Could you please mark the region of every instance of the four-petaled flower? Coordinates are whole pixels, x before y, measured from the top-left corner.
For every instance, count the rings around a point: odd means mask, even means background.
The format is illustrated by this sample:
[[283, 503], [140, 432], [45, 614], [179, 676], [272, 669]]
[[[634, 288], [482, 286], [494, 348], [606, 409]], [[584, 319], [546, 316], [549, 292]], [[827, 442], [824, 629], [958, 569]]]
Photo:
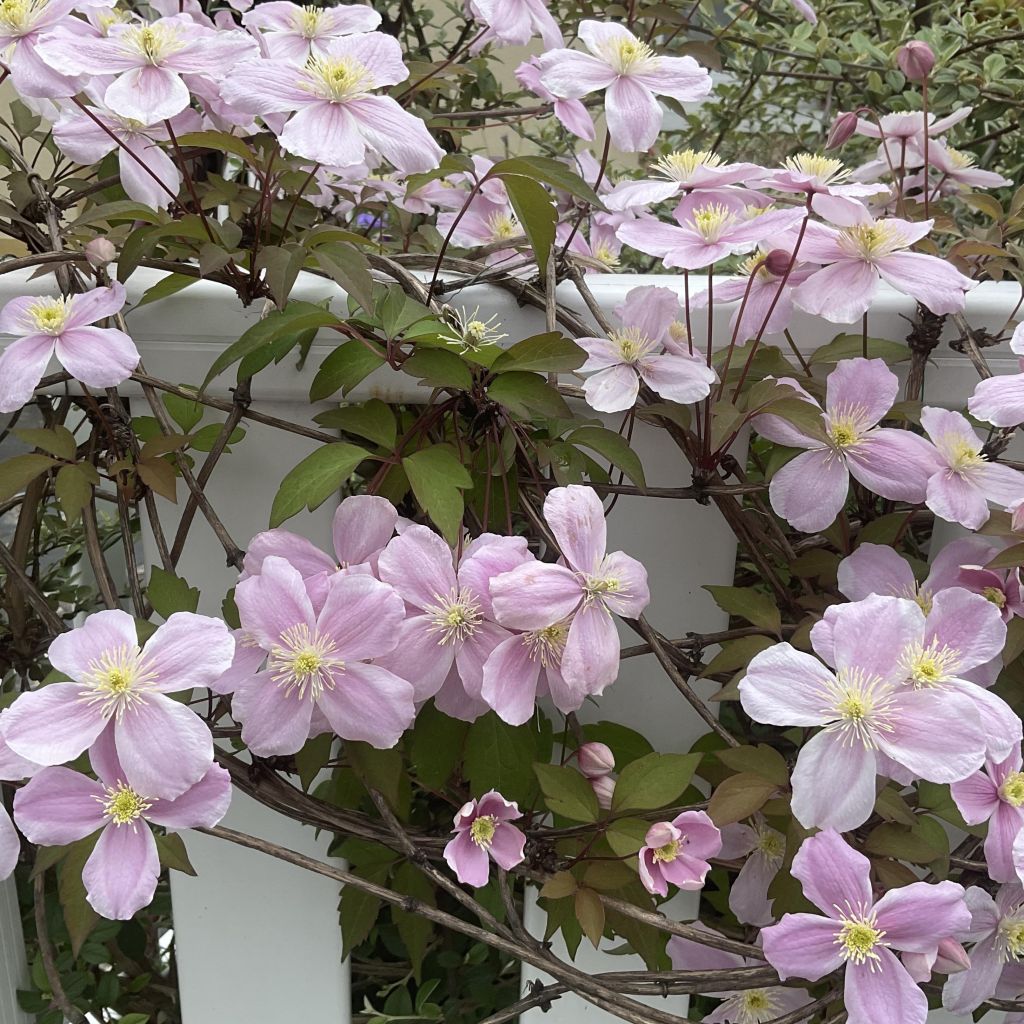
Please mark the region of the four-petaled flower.
[[671, 821], [657, 822], [649, 828], [638, 856], [639, 875], [644, 887], [653, 894], [667, 896], [669, 883], [685, 891], [701, 890], [710, 867], [709, 859], [717, 855], [722, 847], [721, 833], [704, 811], [685, 811]]
[[455, 838], [449, 841], [444, 850], [444, 858], [461, 883], [480, 888], [488, 883], [490, 860], [506, 871], [523, 862], [526, 837], [521, 830], [510, 823], [522, 817], [517, 804], [506, 800], [498, 792], [491, 790], [477, 800], [471, 800], [462, 806], [454, 818]]

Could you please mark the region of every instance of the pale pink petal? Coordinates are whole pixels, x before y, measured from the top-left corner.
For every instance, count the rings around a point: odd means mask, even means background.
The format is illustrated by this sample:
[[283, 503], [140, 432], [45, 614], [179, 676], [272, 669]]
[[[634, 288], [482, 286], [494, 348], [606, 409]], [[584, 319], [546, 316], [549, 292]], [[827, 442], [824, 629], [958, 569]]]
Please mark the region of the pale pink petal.
[[142, 657], [142, 663], [155, 677], [155, 687], [162, 692], [182, 691], [194, 687], [207, 687], [231, 667], [234, 652], [235, 642], [223, 620], [186, 612], [175, 612], [161, 625], [147, 642]]
[[1007, 882], [1018, 882], [1018, 870], [1014, 854], [1014, 844], [1024, 828], [1024, 810], [999, 800], [990, 820], [984, 848], [989, 877], [994, 881]]
[[975, 483], [987, 499], [998, 506], [1005, 508], [1024, 500], [1024, 474], [1014, 468], [995, 463], [987, 463], [976, 469], [973, 475]]
[[423, 121], [402, 109], [394, 99], [386, 96], [365, 96], [347, 103], [348, 109], [358, 125], [358, 130], [368, 145], [384, 157], [404, 175], [429, 171], [437, 167], [445, 153], [434, 140]]
[[179, 76], [167, 68], [149, 64], [125, 71], [108, 86], [104, 96], [104, 104], [120, 116], [148, 125], [174, 117], [189, 105], [190, 95], [187, 87]]
[[950, 667], [951, 674], [960, 675], [962, 670], [971, 669], [988, 662], [1002, 651], [1006, 641], [1006, 629], [997, 606], [982, 596], [960, 588], [952, 588], [935, 594], [926, 622], [925, 646], [947, 647], [959, 655], [957, 663]]
[[152, 901], [160, 872], [159, 858], [155, 841], [149, 826], [141, 822], [129, 825], [108, 824], [83, 869], [82, 878], [90, 905], [103, 917], [112, 920], [128, 920]]
[[305, 578], [324, 572], [333, 573], [338, 568], [329, 556], [307, 539], [284, 529], [275, 529], [258, 533], [249, 543], [243, 563], [244, 577], [259, 574], [263, 563], [267, 557], [279, 557], [285, 559]]
[[378, 560], [380, 579], [393, 586], [401, 598], [409, 604], [422, 609], [438, 604], [441, 598], [449, 596], [456, 590], [457, 582], [450, 548], [442, 538], [427, 527], [414, 525], [389, 542]]
[[55, 348], [54, 338], [49, 335], [33, 334], [10, 343], [0, 355], [0, 412], [7, 413], [16, 411], [31, 401], [35, 390], [46, 369]]
[[774, 919], [772, 912], [773, 901], [768, 896], [768, 888], [779, 870], [780, 862], [754, 852], [747, 860], [733, 882], [729, 892], [729, 907], [740, 923], [758, 926], [770, 925]]
[[[860, 671], [866, 679], [877, 678], [888, 684], [903, 682], [907, 676], [903, 659], [906, 649], [920, 640], [925, 628], [925, 615], [916, 602], [901, 598], [872, 595], [861, 601], [838, 606], [834, 612], [832, 642], [834, 664], [838, 670]], [[865, 637], [871, 637], [871, 643], [865, 643]]]
[[886, 943], [899, 950], [922, 953], [933, 949], [938, 938], [959, 934], [971, 926], [971, 914], [964, 900], [964, 891], [961, 885], [948, 881], [933, 883], [919, 882], [887, 892], [875, 905], [878, 927], [885, 932]]
[[232, 632], [235, 639], [235, 652], [229, 669], [208, 684], [210, 691], [219, 694], [230, 694], [243, 683], [253, 677], [261, 669], [267, 653], [247, 636], [244, 630], [240, 629]]
[[498, 622], [508, 628], [527, 630], [543, 629], [566, 618], [574, 612], [582, 598], [581, 584], [574, 572], [564, 566], [536, 561], [526, 563], [507, 573], [503, 573], [492, 580], [490, 586], [494, 614]]
[[390, 501], [381, 497], [370, 495], [354, 495], [343, 500], [334, 515], [332, 530], [334, 547], [339, 563], [346, 565], [368, 562], [385, 547], [394, 534], [397, 521], [397, 511]]
[[601, 596], [602, 603], [611, 611], [625, 618], [637, 619], [650, 602], [650, 595], [647, 570], [640, 562], [620, 550], [609, 554], [602, 562], [597, 574], [601, 579], [614, 582], [615, 586]]
[[489, 534], [476, 539], [465, 549], [457, 574], [459, 587], [470, 591], [478, 603], [485, 618], [493, 618], [490, 594], [490, 583], [493, 578], [534, 559], [525, 537], [501, 537]]
[[100, 707], [84, 700], [88, 690], [74, 683], [53, 683], [38, 690], [22, 693], [10, 707], [5, 718], [5, 740], [15, 753], [39, 764], [57, 765], [72, 760], [88, 748], [102, 731], [106, 723]]
[[852, 416], [865, 426], [873, 426], [878, 423], [894, 404], [899, 393], [899, 380], [882, 359], [865, 359], [859, 357], [841, 361], [827, 378], [825, 410], [833, 416]]
[[656, 286], [641, 286], [630, 290], [622, 304], [616, 308], [615, 312], [625, 326], [636, 328], [642, 336], [655, 341], [665, 341], [672, 323], [681, 316], [680, 302], [676, 293], [668, 288]]
[[346, 662], [374, 658], [388, 653], [394, 649], [398, 641], [398, 630], [405, 617], [405, 607], [401, 597], [392, 587], [368, 575], [347, 575], [337, 574], [330, 582], [326, 600], [317, 620], [317, 629], [322, 635], [329, 636], [334, 643], [336, 656]]
[[675, 251], [692, 242], [692, 235], [678, 226], [646, 218], [640, 218], [635, 220], [625, 222], [617, 228], [616, 235], [619, 240], [638, 251], [663, 258], [669, 253]]
[[295, 689], [287, 693], [277, 684], [269, 672], [262, 672], [237, 686], [232, 697], [232, 716], [242, 725], [242, 740], [253, 754], [262, 757], [292, 754], [300, 750], [309, 735], [313, 703], [310, 699], [301, 697]]
[[636, 371], [631, 365], [620, 363], [600, 370], [585, 380], [583, 389], [586, 402], [593, 409], [600, 412], [620, 412], [634, 407], [639, 390], [639, 380]]
[[475, 699], [482, 699], [483, 672], [485, 664], [493, 650], [511, 635], [508, 630], [492, 622], [484, 621], [478, 625], [468, 638], [456, 647], [455, 658], [457, 670], [463, 685], [468, 695]]
[[755, 721], [763, 724], [791, 726], [813, 726], [823, 724], [831, 719], [825, 708], [828, 689], [836, 683], [833, 674], [815, 658], [794, 648], [788, 643], [779, 643], [761, 652], [751, 660], [745, 676], [739, 686], [741, 703], [745, 712]]
[[644, 70], [635, 76], [636, 80], [656, 94], [668, 96], [680, 102], [691, 102], [704, 98], [711, 91], [712, 83], [709, 74], [690, 56], [678, 57], [658, 56], [657, 67], [651, 70]]
[[483, 848], [474, 843], [468, 830], [458, 832], [457, 836], [448, 843], [444, 850], [444, 858], [460, 882], [479, 888], [485, 886], [488, 880], [490, 862], [486, 852]]
[[916, 593], [916, 583], [913, 572], [908, 562], [891, 547], [870, 543], [861, 543], [853, 553], [841, 561], [838, 568], [838, 589], [849, 601], [858, 601], [872, 594], [908, 597]]
[[556, 117], [570, 133], [585, 141], [593, 141], [595, 137], [595, 128], [593, 119], [587, 108], [579, 99], [555, 99], [553, 107], [553, 111]]
[[803, 452], [775, 473], [770, 483], [769, 494], [771, 505], [775, 512], [797, 529], [806, 532], [816, 532], [830, 526], [844, 506], [849, 488], [849, 474], [845, 460], [829, 448]]
[[18, 826], [31, 843], [46, 846], [63, 846], [89, 836], [104, 825], [106, 818], [103, 810], [104, 790], [100, 784], [73, 770], [62, 767], [45, 768], [15, 794], [14, 811]]
[[100, 611], [89, 615], [81, 626], [56, 636], [51, 644], [47, 655], [51, 664], [56, 670], [73, 679], [81, 680], [92, 671], [96, 664], [105, 654], [123, 647], [134, 649], [138, 644], [136, 627], [133, 618], [124, 611], [113, 609]]
[[842, 832], [861, 826], [870, 816], [875, 802], [876, 756], [874, 751], [859, 743], [847, 743], [842, 733], [823, 730], [807, 741], [801, 749], [792, 776], [792, 811], [804, 827], [832, 828]]
[[605, 62], [591, 55], [563, 49], [542, 54], [538, 59], [542, 85], [557, 97], [564, 99], [578, 99], [592, 92], [608, 88], [616, 79], [616, 71]]
[[901, 1024], [925, 1024], [928, 1013], [927, 999], [894, 954], [885, 947], [876, 947], [877, 960], [857, 965], [852, 963], [847, 966], [844, 998], [849, 1016], [849, 1024], [877, 1024], [881, 1021], [897, 1021]]
[[520, 830], [513, 825], [504, 822], [497, 827], [488, 851], [491, 858], [503, 869], [508, 870], [523, 862], [526, 837]]
[[235, 598], [243, 628], [255, 637], [261, 646], [268, 651], [279, 644], [281, 635], [296, 626], [304, 626], [311, 631], [316, 627], [313, 607], [299, 572], [281, 557], [268, 557], [262, 563], [260, 575], [240, 581], [236, 587]]
[[952, 1013], [959, 1015], [969, 1015], [983, 1002], [995, 994], [1004, 965], [998, 938], [990, 934], [970, 950], [971, 966], [969, 970], [950, 976], [943, 989], [942, 998], [943, 1007]]
[[[747, 961], [739, 955], [713, 948], [702, 943], [679, 936], [672, 936], [668, 941], [666, 950], [674, 970], [708, 971], [713, 970], [729, 970], [747, 966]], [[698, 920], [691, 926], [699, 931], [712, 935], [718, 934]]]
[[944, 260], [924, 253], [908, 252], [895, 252], [874, 261], [878, 272], [887, 283], [898, 290], [910, 295], [936, 314], [948, 314], [963, 311], [965, 303], [965, 291], [974, 287], [975, 282], [965, 276]]
[[171, 830], [199, 827], [212, 827], [218, 824], [224, 816], [230, 803], [232, 790], [230, 773], [215, 763], [198, 782], [179, 797], [171, 801], [155, 800], [145, 814], [146, 819]]
[[693, 403], [706, 398], [717, 379], [717, 373], [698, 357], [667, 354], [647, 357], [640, 363], [640, 372], [643, 379], [657, 394], [669, 400], [683, 404]]
[[851, 323], [857, 320], [870, 306], [877, 288], [878, 274], [873, 265], [865, 261], [846, 258], [838, 261], [814, 273], [794, 291], [793, 298], [796, 305], [810, 313], [819, 315], [832, 322], [841, 323]]
[[766, 959], [776, 970], [782, 980], [796, 976], [814, 982], [837, 969], [843, 962], [836, 939], [840, 926], [837, 922], [817, 915], [801, 913], [784, 915], [780, 922], [761, 931], [762, 946]]
[[140, 356], [131, 338], [120, 330], [87, 326], [66, 329], [56, 340], [55, 351], [58, 360], [69, 373], [91, 387], [103, 388], [116, 386], [126, 380], [139, 364]]
[[929, 480], [939, 466], [937, 455], [933, 446], [922, 437], [907, 430], [891, 428], [880, 428], [871, 431], [853, 448], [847, 451], [848, 468], [852, 476], [875, 493], [891, 500], [899, 500], [917, 503], [924, 500]]
[[949, 681], [946, 686], [969, 700], [973, 704], [979, 718], [982, 731], [986, 739], [986, 754], [989, 759], [996, 760], [1003, 758], [1012, 750], [1018, 748], [1022, 735], [1022, 723], [1019, 717], [1000, 696], [973, 682], [959, 679]]
[[426, 700], [437, 693], [451, 670], [455, 654], [453, 645], [440, 643], [441, 635], [430, 617], [421, 615], [408, 618], [396, 630], [397, 643], [393, 651], [377, 658], [375, 662], [401, 678], [407, 680], [414, 687], [414, 699], [418, 702]]
[[592, 372], [620, 365], [623, 361], [622, 356], [616, 346], [606, 339], [585, 337], [576, 339], [576, 343], [588, 353], [588, 360], [579, 368], [581, 372]]
[[1024, 421], [1024, 373], [992, 377], [978, 382], [968, 404], [969, 412], [978, 419], [1003, 427], [1016, 426]]
[[604, 557], [606, 549], [606, 525], [604, 509], [600, 499], [592, 488], [579, 485], [570, 485], [549, 491], [543, 506], [544, 517], [552, 532], [566, 561], [570, 567], [584, 573], [596, 572]]
[[584, 688], [590, 693], [600, 694], [607, 685], [615, 681], [618, 674], [620, 645], [617, 629], [611, 616], [600, 604], [594, 603], [581, 609], [573, 618], [561, 664], [561, 674], [571, 686]]
[[836, 917], [863, 912], [873, 904], [870, 876], [871, 862], [862, 854], [856, 851], [833, 829], [829, 828], [805, 840], [793, 859], [791, 872], [801, 883], [804, 895], [829, 917]]
[[324, 690], [316, 701], [336, 733], [344, 739], [362, 741], [382, 749], [393, 747], [412, 723], [416, 712], [411, 684], [379, 666], [356, 662], [346, 665], [344, 671], [335, 674], [335, 686]]
[[[128, 196], [155, 209], [164, 209], [177, 194], [181, 183], [180, 169], [169, 156], [154, 143], [136, 138], [122, 136], [118, 154], [118, 166], [122, 184]], [[137, 154], [139, 160], [133, 159], [129, 152]]]
[[986, 773], [980, 771], [954, 783], [950, 787], [951, 794], [960, 812], [967, 824], [976, 825], [988, 820], [995, 812], [1000, 803], [997, 787]]
[[350, 167], [363, 161], [366, 147], [360, 130], [361, 126], [346, 104], [323, 101], [299, 109], [288, 122], [278, 136], [280, 145], [297, 156], [329, 166]]
[[622, 211], [655, 204], [671, 198], [679, 193], [681, 187], [677, 182], [657, 179], [643, 179], [635, 181], [627, 181], [617, 184], [611, 192], [603, 198], [606, 208], [612, 211]]
[[309, 88], [303, 88], [304, 77], [296, 74], [295, 65], [283, 60], [259, 60], [237, 64], [219, 86], [224, 100], [239, 110], [253, 114], [264, 114], [296, 110], [319, 102]]
[[989, 508], [985, 497], [975, 484], [965, 475], [951, 470], [940, 470], [928, 480], [925, 503], [937, 516], [949, 522], [957, 523], [969, 529], [975, 530], [981, 527], [989, 518]]
[[512, 635], [494, 649], [484, 665], [481, 697], [499, 716], [502, 720], [512, 725], [521, 725], [530, 720], [534, 712], [541, 666], [540, 661], [531, 657], [530, 649], [520, 635]]
[[663, 113], [661, 106], [650, 89], [632, 77], [620, 76], [608, 87], [605, 97], [605, 110], [606, 120], [613, 144], [622, 152], [639, 152], [649, 149], [656, 142], [661, 126]]
[[118, 281], [108, 287], [91, 289], [87, 292], [74, 295], [68, 300], [66, 327], [71, 328], [89, 325], [113, 315], [123, 308], [126, 295], [124, 286]]
[[437, 710], [450, 717], [465, 722], [472, 722], [488, 712], [488, 705], [481, 699], [471, 697], [466, 691], [454, 665], [434, 697], [434, 703]]
[[21, 845], [19, 836], [4, 806], [0, 803], [0, 880], [6, 879], [14, 870], [20, 855]]

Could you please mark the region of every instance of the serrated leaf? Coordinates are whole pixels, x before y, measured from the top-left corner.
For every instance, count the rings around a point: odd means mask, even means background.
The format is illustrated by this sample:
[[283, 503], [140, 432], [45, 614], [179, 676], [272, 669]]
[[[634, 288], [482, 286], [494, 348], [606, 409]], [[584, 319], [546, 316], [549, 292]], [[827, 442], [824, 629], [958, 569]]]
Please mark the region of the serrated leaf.
[[524, 370], [548, 373], [575, 370], [586, 361], [586, 353], [576, 343], [557, 332], [550, 332], [530, 337], [513, 345], [501, 353], [491, 365], [491, 370], [496, 373], [512, 370]]
[[198, 588], [192, 587], [183, 579], [173, 573], [158, 566], [152, 566], [147, 591], [147, 595], [155, 611], [165, 619], [175, 612], [183, 611], [195, 613], [201, 593]]
[[629, 763], [622, 771], [616, 783], [612, 799], [612, 812], [619, 813], [628, 810], [648, 810], [668, 806], [681, 795], [690, 783], [694, 772], [701, 759], [702, 754], [665, 754], [653, 753]]
[[331, 410], [317, 415], [314, 419], [319, 425], [351, 433], [363, 437], [389, 449], [394, 447], [397, 435], [397, 422], [393, 411], [390, 406], [378, 399], [371, 399], [364, 403]]
[[[382, 904], [378, 897], [351, 886], [346, 886], [342, 889], [340, 905], [340, 923], [343, 939], [343, 960], [348, 958], [354, 948], [363, 943], [370, 934], [377, 920]], [[359, 872], [360, 876], [378, 884], [385, 884], [390, 868], [386, 865], [369, 870]]]
[[505, 723], [493, 712], [489, 712], [471, 724], [467, 737], [464, 760], [464, 772], [470, 783], [473, 795], [479, 796], [492, 789], [498, 790], [506, 799], [517, 801], [521, 807], [528, 806], [538, 789], [532, 766], [538, 757], [537, 738], [532, 725], [512, 726]]
[[708, 814], [719, 828], [725, 825], [740, 821], [756, 813], [774, 795], [778, 788], [775, 783], [749, 771], [727, 777], [713, 792], [708, 804]]
[[599, 944], [605, 927], [605, 907], [596, 891], [586, 888], [581, 888], [576, 891], [574, 899], [574, 910], [582, 931], [596, 948]]
[[597, 821], [600, 816], [600, 808], [595, 794], [589, 782], [574, 768], [564, 765], [534, 764], [534, 771], [537, 776], [547, 807], [554, 813], [574, 821], [587, 823]]
[[325, 358], [318, 371], [310, 388], [310, 402], [316, 402], [328, 398], [340, 389], [343, 395], [347, 394], [371, 373], [385, 363], [385, 358], [372, 345], [353, 338], [339, 346]]
[[707, 590], [721, 609], [731, 615], [739, 617], [756, 626], [769, 630], [776, 635], [781, 635], [781, 614], [772, 597], [752, 587], [733, 587], [706, 585], [703, 589]]
[[626, 440], [614, 431], [606, 428], [594, 426], [584, 426], [573, 431], [565, 440], [574, 445], [581, 445], [594, 451], [609, 461], [611, 465], [620, 470], [638, 487], [645, 488], [646, 484], [642, 463], [639, 457]]
[[270, 527], [274, 528], [301, 511], [303, 507], [313, 511], [332, 495], [337, 493], [359, 465], [370, 454], [364, 449], [344, 442], [322, 445], [295, 466], [284, 478], [274, 499], [270, 519]]

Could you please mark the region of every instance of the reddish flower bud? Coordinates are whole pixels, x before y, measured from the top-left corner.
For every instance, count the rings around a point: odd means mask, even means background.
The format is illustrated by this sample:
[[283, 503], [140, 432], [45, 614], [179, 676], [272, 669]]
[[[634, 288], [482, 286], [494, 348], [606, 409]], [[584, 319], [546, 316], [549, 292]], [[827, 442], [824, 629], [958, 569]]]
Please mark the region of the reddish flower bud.
[[969, 970], [971, 966], [971, 961], [962, 944], [951, 938], [945, 938], [939, 944], [934, 970], [938, 973], [947, 975]]
[[87, 260], [91, 266], [98, 269], [107, 265], [116, 258], [116, 250], [113, 244], [106, 238], [98, 237], [87, 243], [85, 247], [85, 253]]
[[607, 745], [599, 742], [590, 742], [582, 744], [578, 750], [578, 764], [580, 772], [588, 778], [593, 779], [607, 775], [615, 769], [615, 762], [613, 754]]
[[782, 249], [774, 249], [770, 251], [765, 259], [765, 268], [772, 276], [781, 277], [785, 275], [789, 267], [792, 260], [792, 253]]
[[897, 52], [896, 60], [900, 69], [909, 80], [917, 82], [927, 79], [935, 65], [935, 55], [931, 48], [926, 43], [916, 40], [911, 40], [900, 48]]
[[599, 806], [602, 810], [610, 810], [615, 787], [615, 782], [608, 774], [600, 777], [590, 779], [589, 782], [597, 798]]
[[826, 150], [836, 149], [840, 147], [855, 133], [858, 120], [857, 114], [852, 111], [840, 112], [832, 123], [825, 146]]

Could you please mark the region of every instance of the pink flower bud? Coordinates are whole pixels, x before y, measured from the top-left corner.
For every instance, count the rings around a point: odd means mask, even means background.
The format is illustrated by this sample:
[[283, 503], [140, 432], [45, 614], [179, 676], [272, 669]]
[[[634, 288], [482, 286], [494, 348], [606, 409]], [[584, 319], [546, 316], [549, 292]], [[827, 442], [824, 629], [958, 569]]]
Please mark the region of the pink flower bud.
[[897, 52], [896, 60], [900, 69], [910, 81], [923, 81], [928, 78], [935, 64], [935, 56], [933, 51], [926, 43], [916, 40], [911, 40], [902, 46]]
[[848, 110], [837, 115], [830, 129], [825, 146], [826, 150], [836, 149], [842, 146], [856, 131], [858, 120], [856, 112]]
[[111, 263], [116, 257], [116, 250], [113, 244], [106, 238], [98, 237], [87, 243], [85, 247], [85, 253], [87, 260], [92, 267], [99, 269]]
[[946, 938], [939, 942], [937, 955], [934, 965], [934, 970], [938, 973], [947, 975], [969, 970], [971, 966], [971, 961], [963, 945], [951, 938]]
[[599, 777], [594, 777], [589, 779], [590, 784], [596, 796], [600, 808], [604, 810], [610, 810], [615, 787], [615, 782], [610, 775], [604, 775]]
[[774, 276], [779, 277], [785, 275], [792, 259], [792, 253], [782, 249], [774, 249], [770, 251], [765, 259], [765, 269]]
[[599, 742], [589, 742], [581, 745], [578, 750], [578, 764], [580, 772], [588, 778], [592, 779], [607, 775], [615, 769], [615, 762], [613, 754], [607, 745]]

